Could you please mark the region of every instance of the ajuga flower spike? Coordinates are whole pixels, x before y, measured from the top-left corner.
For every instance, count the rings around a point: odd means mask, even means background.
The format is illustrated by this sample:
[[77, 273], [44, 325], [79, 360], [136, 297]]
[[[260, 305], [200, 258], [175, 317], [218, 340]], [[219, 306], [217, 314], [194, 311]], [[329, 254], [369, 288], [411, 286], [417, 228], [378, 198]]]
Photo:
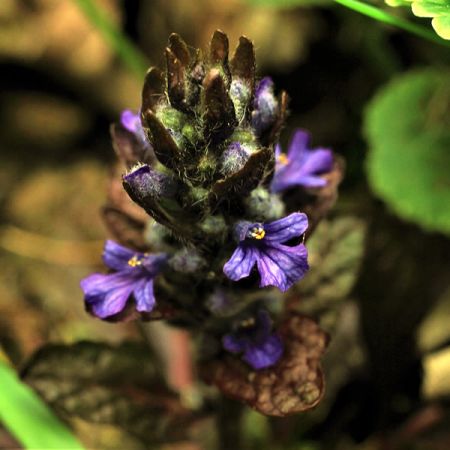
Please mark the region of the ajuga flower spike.
[[[307, 200], [293, 201], [281, 191], [287, 188], [301, 190], [315, 185], [314, 202], [328, 186], [324, 173], [333, 169], [334, 154], [329, 150], [319, 157], [321, 164], [313, 164], [318, 155], [297, 147], [287, 155], [294, 159], [287, 170], [275, 165], [276, 156], [280, 157], [277, 141], [286, 115], [287, 95], [283, 92], [277, 95], [273, 81], [269, 77], [257, 80], [253, 42], [242, 36], [230, 61], [228, 38], [222, 31], [215, 31], [207, 52], [192, 51], [177, 34], [171, 34], [165, 51], [166, 71], [151, 67], [145, 76], [140, 111], [123, 111], [120, 122], [111, 127], [114, 148], [119, 159], [124, 191], [119, 190], [116, 178], [111, 181], [108, 204], [104, 209], [105, 222], [120, 244], [108, 242], [105, 251], [105, 262], [113, 273], [92, 275], [81, 282], [88, 311], [101, 319], [122, 320], [129, 318], [169, 318], [175, 323], [203, 336], [198, 342], [210, 342], [197, 350], [201, 363], [238, 364], [245, 371], [276, 371], [279, 364], [289, 367], [290, 358], [299, 358], [293, 349], [304, 348], [299, 344], [283, 342], [273, 306], [292, 285], [302, 279], [308, 270], [307, 251], [304, 242], [309, 220], [301, 210], [312, 206]], [[317, 379], [315, 404], [323, 391], [321, 374]], [[285, 405], [275, 415], [282, 415], [297, 411]], [[223, 384], [213, 376], [210, 381], [219, 386]], [[318, 351], [314, 365], [319, 374]], [[270, 415], [270, 409], [259, 408]]]

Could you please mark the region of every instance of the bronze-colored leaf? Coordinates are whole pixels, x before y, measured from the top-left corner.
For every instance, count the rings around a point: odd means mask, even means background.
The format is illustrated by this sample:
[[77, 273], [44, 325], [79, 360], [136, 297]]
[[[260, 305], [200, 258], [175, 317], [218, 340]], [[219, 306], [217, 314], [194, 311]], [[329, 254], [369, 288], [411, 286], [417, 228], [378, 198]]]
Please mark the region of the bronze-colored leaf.
[[173, 53], [176, 57], [181, 63], [184, 67], [189, 65], [190, 61], [190, 55], [189, 50], [187, 45], [181, 37], [177, 33], [172, 33], [169, 37], [169, 44], [168, 46]]
[[172, 137], [169, 131], [156, 116], [150, 108], [142, 112], [142, 119], [144, 127], [150, 130], [151, 136], [151, 141], [153, 145], [155, 154], [159, 161], [167, 167], [171, 169], [175, 169], [179, 160], [180, 151], [176, 143]]
[[141, 111], [145, 111], [149, 109], [154, 110], [155, 105], [157, 105], [164, 97], [164, 78], [161, 72], [158, 68], [152, 67], [148, 71], [145, 77], [144, 82], [142, 93], [142, 102]]
[[211, 69], [203, 82], [204, 90], [204, 95], [205, 115], [204, 120], [205, 134], [214, 141], [222, 141], [231, 135], [237, 123], [233, 102], [230, 98], [222, 76], [218, 69]]
[[114, 425], [149, 445], [156, 442], [175, 441], [185, 438], [188, 425], [193, 419], [191, 413], [182, 407], [177, 396], [170, 391], [163, 381], [154, 357], [144, 345], [136, 343], [126, 343], [114, 348], [106, 344], [87, 342], [80, 342], [73, 345], [48, 345], [36, 353], [23, 372], [23, 377], [50, 405], [58, 413], [66, 419], [80, 418], [88, 422]]
[[272, 127], [266, 132], [261, 137], [261, 141], [264, 142], [268, 139], [268, 142], [274, 142], [278, 141], [279, 135], [284, 124], [288, 113], [288, 105], [289, 99], [288, 94], [283, 90], [278, 97], [278, 114], [276, 119]]
[[186, 108], [185, 99], [185, 67], [181, 61], [170, 48], [166, 48], [165, 52], [167, 68], [167, 89], [171, 105], [176, 108], [182, 110]]
[[218, 64], [223, 65], [227, 64], [228, 60], [229, 44], [228, 38], [226, 34], [220, 30], [216, 30], [213, 35], [211, 40], [210, 47], [210, 59], [212, 64]]
[[113, 147], [119, 160], [123, 163], [125, 167], [130, 168], [139, 162], [150, 164], [154, 161], [154, 154], [151, 147], [147, 147], [137, 138], [135, 134], [127, 130], [121, 125], [116, 123], [111, 125], [110, 132], [112, 139]]
[[254, 91], [256, 63], [255, 62], [255, 53], [253, 44], [246, 36], [241, 36], [233, 57], [231, 61], [231, 72], [234, 78], [239, 78], [245, 81], [252, 92]]
[[333, 330], [340, 312], [343, 302], [347, 300], [356, 281], [364, 252], [364, 243], [366, 231], [366, 225], [362, 220], [355, 217], [338, 217], [321, 222], [311, 237], [307, 240], [308, 258], [310, 269], [304, 280], [293, 287], [292, 296], [288, 303], [298, 311], [316, 317], [320, 317], [320, 325], [328, 331]]
[[253, 370], [235, 357], [230, 356], [204, 364], [201, 368], [204, 379], [209, 383], [215, 385], [226, 395], [241, 401], [247, 404], [262, 414], [273, 416], [285, 416], [308, 410], [317, 405], [323, 396], [324, 392], [324, 381], [320, 363], [321, 358], [328, 344], [328, 336], [312, 319], [293, 312], [281, 325], [278, 332], [284, 344], [284, 354], [275, 366], [258, 371]]

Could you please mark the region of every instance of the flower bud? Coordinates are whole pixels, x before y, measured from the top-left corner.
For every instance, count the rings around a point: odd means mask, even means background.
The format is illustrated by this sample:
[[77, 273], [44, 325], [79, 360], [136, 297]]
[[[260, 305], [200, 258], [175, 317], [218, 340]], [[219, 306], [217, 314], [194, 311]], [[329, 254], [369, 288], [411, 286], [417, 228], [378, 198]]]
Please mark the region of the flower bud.
[[273, 91], [274, 84], [270, 77], [264, 77], [259, 83], [255, 90], [254, 109], [252, 113], [252, 125], [258, 135], [260, 135], [275, 123], [278, 113], [278, 102]]
[[144, 201], [148, 197], [156, 198], [167, 197], [172, 197], [176, 191], [176, 183], [171, 177], [155, 170], [148, 165], [138, 165], [133, 168], [125, 175], [123, 177], [124, 184], [132, 191], [135, 198]]
[[245, 205], [250, 216], [254, 218], [254, 220], [261, 221], [273, 220], [279, 217], [285, 216], [284, 205], [279, 196], [270, 193], [263, 187], [258, 187], [252, 191], [245, 201]]
[[250, 156], [250, 152], [247, 151], [246, 146], [242, 145], [238, 142], [232, 142], [224, 152], [221, 157], [220, 162], [221, 167], [220, 172], [225, 176], [235, 173], [242, 169]]

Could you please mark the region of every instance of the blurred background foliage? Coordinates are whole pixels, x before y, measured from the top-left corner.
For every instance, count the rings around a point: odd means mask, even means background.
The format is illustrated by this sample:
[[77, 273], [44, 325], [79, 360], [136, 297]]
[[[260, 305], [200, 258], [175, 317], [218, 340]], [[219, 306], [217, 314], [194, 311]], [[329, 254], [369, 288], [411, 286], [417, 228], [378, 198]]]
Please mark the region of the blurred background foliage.
[[[312, 272], [299, 287], [303, 311], [318, 318], [334, 338], [324, 362], [328, 386], [326, 397], [317, 410], [287, 419], [268, 419], [248, 410], [243, 413], [242, 446], [251, 449], [446, 449], [450, 448], [450, 290], [449, 286], [450, 182], [450, 47], [409, 34], [323, 0], [269, 1], [98, 0], [94, 2], [63, 0], [1, 0], [0, 5], [0, 281], [0, 349], [2, 358], [15, 368], [89, 448], [135, 448], [192, 449], [213, 448], [220, 439], [208, 414], [192, 415], [193, 397], [178, 404], [177, 395], [163, 381], [166, 330], [156, 326], [139, 327], [134, 323], [106, 324], [85, 314], [78, 280], [101, 266], [100, 255], [106, 231], [99, 216], [114, 159], [107, 130], [123, 108], [138, 108], [142, 78], [138, 75], [145, 64], [164, 65], [163, 52], [169, 33], [178, 32], [192, 47], [204, 47], [217, 27], [228, 33], [232, 47], [242, 33], [255, 41], [259, 75], [272, 75], [278, 88], [289, 92], [291, 114], [282, 137], [284, 145], [295, 126], [311, 130], [314, 144], [332, 147], [346, 159], [347, 170], [337, 207], [310, 242]], [[421, 19], [415, 19], [407, 8], [392, 9], [380, 1], [372, 4], [394, 16], [419, 26], [428, 25]], [[21, 447], [9, 431], [0, 427], [0, 448]], [[99, 29], [86, 14], [93, 3], [105, 15]], [[142, 352], [149, 353], [149, 367], [134, 367], [128, 353], [143, 359]], [[166, 433], [176, 428], [181, 430], [176, 442], [164, 443]], [[142, 393], [153, 381], [159, 388], [156, 399]], [[160, 352], [151, 359], [152, 350], [144, 344], [150, 339]], [[68, 347], [48, 347], [34, 353], [49, 342]]]

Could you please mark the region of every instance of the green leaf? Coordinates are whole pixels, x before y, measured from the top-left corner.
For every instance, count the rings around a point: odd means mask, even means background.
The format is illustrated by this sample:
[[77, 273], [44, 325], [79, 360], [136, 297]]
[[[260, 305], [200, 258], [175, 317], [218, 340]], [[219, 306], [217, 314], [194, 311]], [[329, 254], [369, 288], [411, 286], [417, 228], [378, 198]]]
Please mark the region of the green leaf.
[[367, 161], [367, 170], [370, 184], [375, 193], [380, 197], [402, 218], [415, 222], [428, 230], [439, 231], [450, 234], [450, 186], [448, 177], [450, 164], [450, 124], [449, 119], [450, 97], [449, 73], [445, 71], [422, 70], [403, 75], [382, 89], [371, 102], [367, 110], [365, 120], [365, 128], [370, 150]]
[[437, 17], [433, 18], [432, 23], [432, 25], [438, 35], [442, 37], [443, 39], [450, 40], [450, 14], [446, 14], [448, 15], [444, 15]]
[[446, 15], [450, 15], [450, 0], [417, 0], [412, 2], [412, 10], [414, 14], [418, 17], [436, 17]]
[[450, 0], [385, 0], [386, 4], [393, 7], [402, 6], [410, 6], [414, 15], [418, 17], [433, 18], [432, 25], [436, 33], [443, 39], [450, 40]]
[[143, 344], [133, 343], [125, 343], [115, 347], [100, 343], [80, 342], [73, 345], [48, 345], [37, 352], [29, 363], [24, 372], [24, 378], [54, 409], [66, 419], [104, 425], [112, 425], [122, 435], [137, 439], [147, 446], [167, 440], [175, 441], [184, 438], [192, 414], [180, 405], [178, 398], [164, 383], [148, 349]]
[[0, 403], [0, 420], [25, 448], [36, 449], [83, 449], [82, 445], [71, 432], [52, 412], [31, 389], [20, 381], [13, 369], [0, 361], [0, 384], [1, 388]]

